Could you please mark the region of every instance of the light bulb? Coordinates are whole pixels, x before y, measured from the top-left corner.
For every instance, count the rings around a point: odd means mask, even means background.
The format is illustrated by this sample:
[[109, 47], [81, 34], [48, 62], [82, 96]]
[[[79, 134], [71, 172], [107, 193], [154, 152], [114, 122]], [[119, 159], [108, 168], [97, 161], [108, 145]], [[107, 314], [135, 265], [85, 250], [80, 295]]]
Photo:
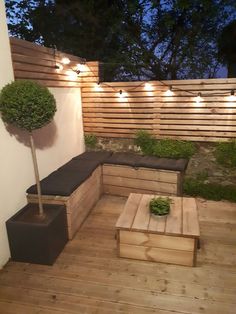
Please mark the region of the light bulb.
[[199, 92], [197, 97], [195, 99], [196, 103], [200, 103], [202, 100], [201, 93]]
[[228, 100], [232, 102], [235, 101], [236, 101], [236, 97], [235, 92], [234, 90], [231, 90], [230, 97], [229, 95]]
[[168, 90], [165, 92], [166, 96], [173, 96], [173, 94], [174, 94], [172, 90], [172, 86], [170, 86]]
[[79, 63], [76, 65], [76, 69], [81, 72], [86, 71], [86, 65], [84, 64]]
[[63, 57], [61, 60], [62, 63], [66, 65], [68, 65], [70, 63], [70, 59], [66, 57]]
[[94, 87], [95, 91], [102, 91], [103, 90], [100, 84], [100, 82], [96, 83]]
[[69, 77], [71, 80], [76, 80], [78, 75], [75, 71], [71, 70], [67, 70], [69, 71], [66, 71], [66, 73]]
[[146, 91], [152, 91], [153, 89], [153, 87], [150, 83], [146, 82], [144, 88]]

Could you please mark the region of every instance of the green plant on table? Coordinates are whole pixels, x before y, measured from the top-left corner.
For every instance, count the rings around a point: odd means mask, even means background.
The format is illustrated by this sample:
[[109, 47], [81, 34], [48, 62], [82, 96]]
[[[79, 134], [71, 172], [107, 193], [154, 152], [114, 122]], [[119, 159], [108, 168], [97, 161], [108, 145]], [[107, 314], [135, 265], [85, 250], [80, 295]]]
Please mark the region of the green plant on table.
[[96, 147], [97, 143], [98, 139], [97, 141], [97, 136], [94, 134], [86, 134], [84, 137], [86, 147], [93, 149]]
[[160, 216], [168, 215], [170, 211], [170, 209], [171, 199], [168, 197], [156, 197], [152, 198], [149, 204], [149, 207], [150, 211], [153, 215]]

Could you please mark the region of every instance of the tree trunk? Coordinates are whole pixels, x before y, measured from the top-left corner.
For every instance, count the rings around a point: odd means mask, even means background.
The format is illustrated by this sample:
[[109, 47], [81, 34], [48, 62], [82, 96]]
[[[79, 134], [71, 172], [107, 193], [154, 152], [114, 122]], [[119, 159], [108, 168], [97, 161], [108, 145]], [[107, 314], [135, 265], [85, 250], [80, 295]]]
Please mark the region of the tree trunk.
[[40, 182], [39, 175], [37, 160], [36, 155], [34, 143], [33, 137], [31, 132], [30, 134], [30, 141], [32, 157], [33, 161], [34, 169], [35, 178], [37, 187], [38, 200], [39, 208], [39, 215], [42, 216], [44, 215], [43, 207], [42, 202], [42, 198]]

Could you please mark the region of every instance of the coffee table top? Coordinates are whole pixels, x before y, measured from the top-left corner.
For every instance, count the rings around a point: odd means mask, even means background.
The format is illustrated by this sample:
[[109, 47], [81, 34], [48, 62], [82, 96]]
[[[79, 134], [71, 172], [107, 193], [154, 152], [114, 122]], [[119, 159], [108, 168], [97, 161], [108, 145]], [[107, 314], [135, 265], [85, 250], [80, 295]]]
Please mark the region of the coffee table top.
[[177, 236], [175, 235], [186, 237], [199, 237], [200, 235], [198, 215], [196, 202], [194, 198], [179, 197], [167, 196], [172, 200], [170, 214], [164, 217], [154, 217], [150, 214], [149, 207], [149, 202], [154, 196], [157, 197], [162, 195], [151, 195], [131, 193], [116, 224], [116, 228], [124, 230], [145, 232]]

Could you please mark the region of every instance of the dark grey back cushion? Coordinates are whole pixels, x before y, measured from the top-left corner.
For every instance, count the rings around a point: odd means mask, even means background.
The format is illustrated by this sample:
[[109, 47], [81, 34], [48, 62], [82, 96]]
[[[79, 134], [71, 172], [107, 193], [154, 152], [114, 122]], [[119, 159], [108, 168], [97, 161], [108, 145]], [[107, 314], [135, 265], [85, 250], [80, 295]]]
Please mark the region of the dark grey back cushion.
[[143, 167], [157, 169], [178, 171], [183, 172], [186, 168], [188, 164], [188, 160], [184, 159], [176, 159], [160, 158], [153, 156], [144, 156], [132, 153], [113, 153], [110, 157], [105, 160], [104, 163], [121, 165], [125, 165], [135, 167]]

